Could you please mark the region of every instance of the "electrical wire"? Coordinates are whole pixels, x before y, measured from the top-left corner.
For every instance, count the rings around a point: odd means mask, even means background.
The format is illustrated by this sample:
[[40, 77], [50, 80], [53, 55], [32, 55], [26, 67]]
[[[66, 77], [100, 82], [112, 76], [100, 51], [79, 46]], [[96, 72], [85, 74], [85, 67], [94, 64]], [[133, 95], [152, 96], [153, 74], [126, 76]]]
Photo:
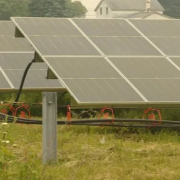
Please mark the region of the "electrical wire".
[[[13, 104], [13, 106], [14, 108], [17, 102], [18, 102], [22, 91], [26, 76], [27, 76], [28, 71], [30, 68], [33, 62], [35, 62], [35, 59], [33, 59], [27, 66], [23, 74], [23, 75], [20, 85], [16, 98]], [[9, 112], [8, 113], [9, 115]]]
[[[96, 126], [105, 127], [103, 126], [116, 127], [125, 127], [144, 128], [151, 128], [149, 127], [158, 128], [180, 128], [180, 121], [171, 121], [165, 120], [161, 121], [161, 124], [159, 124], [159, 120], [140, 119], [114, 119], [114, 120], [113, 124], [111, 119], [84, 119], [82, 120], [73, 120], [69, 121], [65, 120], [57, 121], [57, 125], [77, 125]], [[10, 123], [14, 123], [12, 122], [23, 124], [29, 124], [42, 125], [43, 123], [43, 121], [42, 120], [30, 119], [26, 119], [18, 117], [15, 117], [0, 113], [0, 121], [4, 121], [5, 118], [7, 118], [7, 122]]]

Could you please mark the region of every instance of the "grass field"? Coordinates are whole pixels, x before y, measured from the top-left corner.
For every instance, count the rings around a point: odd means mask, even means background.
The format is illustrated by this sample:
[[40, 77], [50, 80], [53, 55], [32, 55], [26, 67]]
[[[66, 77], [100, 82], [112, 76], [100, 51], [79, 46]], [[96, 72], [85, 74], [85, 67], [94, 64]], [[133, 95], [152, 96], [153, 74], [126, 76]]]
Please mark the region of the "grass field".
[[34, 125], [10, 124], [9, 127], [8, 140], [10, 140], [10, 144], [5, 147], [1, 144], [0, 147], [0, 180], [180, 180], [180, 137], [178, 132], [165, 130], [160, 132], [153, 132], [153, 133], [146, 129], [135, 131], [123, 128], [119, 129], [80, 126], [76, 127], [70, 126], [58, 126], [58, 159], [57, 163], [52, 163], [46, 166], [42, 166], [42, 127]]

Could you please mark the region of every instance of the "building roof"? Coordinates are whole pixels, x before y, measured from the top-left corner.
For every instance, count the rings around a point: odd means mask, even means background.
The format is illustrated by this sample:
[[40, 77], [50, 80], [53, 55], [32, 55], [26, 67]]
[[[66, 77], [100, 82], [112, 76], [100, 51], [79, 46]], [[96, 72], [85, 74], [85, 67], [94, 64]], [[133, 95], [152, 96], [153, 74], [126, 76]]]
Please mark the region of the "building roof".
[[[135, 18], [140, 19], [138, 18], [142, 19], [146, 18], [153, 14], [156, 14], [156, 12], [139, 12], [134, 14], [129, 16], [128, 18], [137, 19]], [[163, 15], [161, 14], [157, 13], [160, 15]]]
[[127, 16], [128, 15], [124, 16], [120, 16], [120, 15], [115, 18], [121, 18], [136, 19], [144, 19], [154, 14], [160, 15], [160, 16], [169, 18], [170, 19], [174, 19], [172, 17], [168, 16], [165, 15], [157, 12], [137, 12], [139, 13], [135, 13]]
[[[133, 11], [145, 11], [146, 9], [146, 0], [101, 0], [95, 9], [96, 12], [103, 2], [104, 2], [108, 5], [111, 10], [118, 11], [126, 11], [124, 10]], [[151, 0], [151, 9], [149, 10], [154, 11], [164, 11], [164, 9], [158, 1], [159, 0]]]

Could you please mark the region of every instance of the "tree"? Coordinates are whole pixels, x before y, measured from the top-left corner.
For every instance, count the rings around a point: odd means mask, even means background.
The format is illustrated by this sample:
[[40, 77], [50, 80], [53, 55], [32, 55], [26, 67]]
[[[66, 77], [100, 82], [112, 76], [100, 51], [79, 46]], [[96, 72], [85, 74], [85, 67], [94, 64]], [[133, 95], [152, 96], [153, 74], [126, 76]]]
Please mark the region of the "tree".
[[71, 0], [0, 0], [0, 20], [10, 20], [10, 17], [16, 16], [17, 17], [27, 16], [38, 17], [79, 17], [83, 16], [86, 12], [86, 8], [79, 2], [71, 2]]
[[70, 13], [69, 16], [70, 17], [81, 17], [85, 16], [86, 11], [87, 12], [86, 8], [82, 5], [80, 1], [75, 1], [71, 3], [69, 3], [69, 7], [68, 10], [69, 8], [68, 12]]
[[165, 9], [164, 14], [175, 18], [180, 18], [180, 0], [159, 0], [159, 1], [164, 8]]
[[35, 17], [78, 17], [84, 15], [86, 12], [86, 10], [84, 6], [79, 2], [78, 3], [76, 2], [74, 3], [69, 0], [31, 0], [29, 4], [29, 12], [30, 16]]
[[10, 17], [14, 16], [19, 17], [24, 16], [28, 16], [28, 1], [26, 0], [0, 0], [0, 20], [10, 20]]

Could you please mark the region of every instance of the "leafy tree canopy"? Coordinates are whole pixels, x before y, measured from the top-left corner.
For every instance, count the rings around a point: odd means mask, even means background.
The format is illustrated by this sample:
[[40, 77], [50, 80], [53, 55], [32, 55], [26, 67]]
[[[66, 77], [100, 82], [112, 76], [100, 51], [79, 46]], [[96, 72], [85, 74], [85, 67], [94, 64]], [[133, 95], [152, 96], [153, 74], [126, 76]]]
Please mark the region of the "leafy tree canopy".
[[80, 17], [86, 14], [87, 9], [79, 2], [71, 2], [71, 0], [0, 0], [0, 20], [9, 20], [11, 16], [12, 18], [13, 16], [20, 17], [24, 16], [41, 17]]
[[86, 8], [79, 2], [72, 2], [69, 0], [31, 0], [29, 4], [29, 10], [30, 14], [29, 15], [33, 17], [79, 17], [85, 14], [86, 12]]
[[179, 19], [180, 17], [180, 0], [159, 0], [159, 1], [164, 8], [165, 9], [164, 14], [172, 17], [177, 18]]
[[26, 0], [0, 0], [0, 20], [9, 20], [10, 18], [10, 17], [14, 16], [18, 17], [19, 16], [28, 16], [28, 1]]

